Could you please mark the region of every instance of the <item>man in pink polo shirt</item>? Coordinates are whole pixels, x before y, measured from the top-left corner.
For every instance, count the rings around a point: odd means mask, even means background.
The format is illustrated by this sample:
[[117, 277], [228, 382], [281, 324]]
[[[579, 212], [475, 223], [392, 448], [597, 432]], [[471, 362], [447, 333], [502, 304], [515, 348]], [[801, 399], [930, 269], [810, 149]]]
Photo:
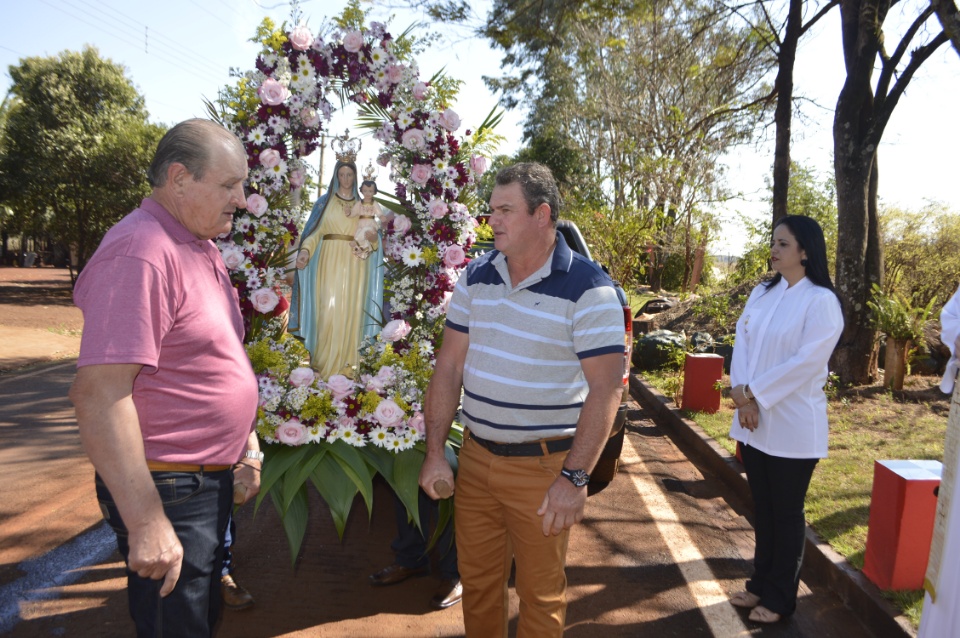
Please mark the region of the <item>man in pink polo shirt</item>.
[[212, 238], [231, 229], [233, 214], [245, 205], [243, 186], [248, 167], [243, 146], [233, 134], [213, 122], [195, 119], [179, 123], [162, 138], [148, 173], [152, 195], [109, 231], [77, 281], [73, 298], [85, 316], [77, 376], [69, 395], [76, 409], [82, 445], [96, 468], [96, 489], [103, 513], [116, 532], [119, 548], [127, 563], [129, 606], [140, 636], [212, 636], [220, 611], [220, 579], [224, 532], [233, 499], [234, 483], [247, 500], [257, 495], [262, 457], [253, 427], [258, 397], [257, 382], [242, 344], [243, 326], [236, 294]]

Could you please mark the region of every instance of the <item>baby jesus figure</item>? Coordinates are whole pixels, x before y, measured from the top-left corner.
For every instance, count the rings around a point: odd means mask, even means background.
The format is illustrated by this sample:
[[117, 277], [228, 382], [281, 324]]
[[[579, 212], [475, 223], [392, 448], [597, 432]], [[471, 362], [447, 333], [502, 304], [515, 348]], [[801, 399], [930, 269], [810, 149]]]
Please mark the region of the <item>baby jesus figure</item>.
[[374, 180], [364, 180], [359, 189], [362, 199], [355, 204], [347, 216], [359, 218], [354, 237], [352, 252], [358, 259], [367, 259], [372, 252], [378, 247], [378, 233], [382, 211], [380, 205], [374, 201], [373, 197], [377, 192], [377, 186]]

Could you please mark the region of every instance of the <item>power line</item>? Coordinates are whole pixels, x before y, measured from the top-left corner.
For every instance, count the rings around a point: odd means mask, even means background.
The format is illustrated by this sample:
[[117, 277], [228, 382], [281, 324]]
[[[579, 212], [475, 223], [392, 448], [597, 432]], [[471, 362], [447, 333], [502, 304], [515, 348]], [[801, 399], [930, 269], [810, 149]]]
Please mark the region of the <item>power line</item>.
[[229, 28], [233, 26], [226, 22], [218, 15], [212, 12], [202, 5], [195, 0], [190, 0], [191, 3]]
[[[140, 50], [142, 44], [131, 40], [124, 34], [119, 34], [106, 28], [105, 25], [95, 23], [71, 13], [62, 7], [53, 4], [47, 0], [39, 0], [43, 3], [78, 21], [88, 25], [105, 33], [130, 46]], [[214, 79], [213, 77], [200, 75], [189, 66], [184, 67], [183, 63], [171, 59], [163, 55], [158, 54], [154, 56], [159, 60], [177, 68], [179, 71], [187, 73], [196, 77], [204, 81], [210, 81]]]
[[[209, 62], [207, 57], [184, 46], [155, 30], [149, 30], [150, 39], [157, 37], [169, 41], [172, 45], [166, 45], [162, 41], [155, 44], [166, 51], [167, 55], [183, 60], [184, 63], [192, 65], [205, 65], [207, 71], [218, 74], [222, 74], [224, 70]], [[134, 28], [137, 32], [148, 30], [147, 25], [107, 5], [101, 1], [100, 3], [108, 8], [109, 12], [92, 4], [87, 0], [72, 0], [76, 2], [80, 2], [101, 14], [118, 25], [122, 29]], [[149, 55], [150, 53], [145, 39], [145, 52]], [[90, 15], [91, 14], [76, 6], [75, 9]], [[59, 0], [70, 5], [71, 0]], [[91, 16], [94, 20], [99, 18]]]

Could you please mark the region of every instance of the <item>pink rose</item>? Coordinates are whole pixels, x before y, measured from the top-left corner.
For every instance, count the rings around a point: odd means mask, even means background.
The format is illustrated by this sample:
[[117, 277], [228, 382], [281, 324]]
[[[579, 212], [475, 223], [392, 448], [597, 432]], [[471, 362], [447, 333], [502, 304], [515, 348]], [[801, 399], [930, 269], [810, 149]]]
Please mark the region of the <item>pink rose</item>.
[[488, 167], [488, 161], [486, 157], [478, 155], [472, 155], [470, 159], [470, 166], [477, 177], [482, 176], [486, 171]]
[[397, 426], [403, 421], [405, 414], [403, 410], [393, 401], [389, 399], [383, 399], [377, 406], [374, 412], [374, 416], [380, 424], [386, 427], [393, 427]]
[[377, 376], [364, 375], [366, 380], [362, 379], [365, 385], [366, 390], [378, 393], [382, 392], [385, 388], [385, 384], [383, 380]]
[[387, 341], [394, 342], [404, 338], [410, 333], [411, 327], [406, 321], [398, 319], [388, 322], [383, 328], [381, 332], [381, 337]]
[[304, 185], [306, 176], [304, 170], [300, 168], [296, 168], [289, 172], [288, 177], [291, 187], [295, 189], [300, 188]]
[[433, 166], [426, 164], [416, 164], [412, 167], [411, 174], [411, 179], [418, 184], [423, 185], [433, 176]]
[[406, 148], [413, 151], [422, 150], [426, 145], [426, 139], [423, 131], [419, 129], [408, 129], [401, 135], [401, 143]]
[[446, 266], [452, 268], [461, 265], [465, 258], [465, 253], [462, 247], [454, 243], [446, 248], [443, 259]]
[[315, 108], [311, 107], [306, 107], [301, 112], [299, 116], [304, 126], [308, 128], [315, 128], [320, 122], [321, 116]]
[[415, 99], [420, 100], [425, 99], [428, 89], [428, 85], [422, 81], [415, 84], [412, 89], [412, 93]]
[[442, 219], [448, 212], [448, 207], [446, 203], [438, 199], [432, 199], [428, 205], [428, 209], [430, 216], [434, 219]]
[[263, 103], [268, 105], [275, 106], [282, 104], [290, 97], [290, 91], [276, 80], [268, 77], [258, 89], [258, 95]]
[[424, 418], [422, 413], [418, 412], [407, 422], [407, 427], [415, 431], [422, 436], [425, 432]]
[[341, 400], [352, 392], [354, 388], [354, 384], [350, 379], [343, 375], [333, 375], [326, 382], [327, 387], [331, 392], [336, 400]]
[[289, 381], [294, 387], [307, 387], [315, 380], [315, 372], [310, 367], [299, 367], [290, 372]]
[[259, 157], [259, 161], [265, 168], [270, 169], [276, 167], [282, 160], [282, 159], [278, 150], [272, 148], [268, 148], [260, 152]]
[[299, 51], [304, 51], [310, 48], [313, 43], [314, 38], [309, 30], [306, 26], [299, 25], [288, 35], [289, 39], [293, 48]]
[[282, 443], [294, 446], [300, 445], [307, 441], [307, 430], [298, 419], [292, 419], [280, 425], [276, 431], [276, 437]]
[[251, 303], [256, 310], [261, 313], [268, 313], [273, 311], [279, 302], [279, 297], [271, 288], [260, 288], [253, 292], [250, 298]]
[[348, 52], [355, 53], [361, 50], [364, 43], [362, 35], [360, 31], [350, 31], [343, 36], [343, 46]]
[[255, 193], [246, 198], [246, 210], [248, 211], [258, 218], [260, 218], [268, 209], [268, 202], [262, 195]]
[[393, 223], [394, 232], [401, 236], [410, 230], [412, 226], [411, 220], [403, 214], [398, 214], [394, 216]]
[[247, 259], [241, 249], [235, 245], [230, 245], [222, 249], [221, 253], [223, 261], [227, 269], [232, 270], [238, 269], [244, 262]]
[[452, 109], [448, 108], [439, 115], [439, 122], [442, 127], [451, 132], [455, 131], [461, 126], [460, 118]]
[[380, 368], [376, 376], [380, 379], [386, 384], [392, 383], [395, 379], [396, 375], [395, 369], [391, 366], [387, 365]]
[[401, 65], [389, 65], [386, 70], [386, 76], [389, 82], [395, 84], [399, 83], [402, 80], [404, 67]]

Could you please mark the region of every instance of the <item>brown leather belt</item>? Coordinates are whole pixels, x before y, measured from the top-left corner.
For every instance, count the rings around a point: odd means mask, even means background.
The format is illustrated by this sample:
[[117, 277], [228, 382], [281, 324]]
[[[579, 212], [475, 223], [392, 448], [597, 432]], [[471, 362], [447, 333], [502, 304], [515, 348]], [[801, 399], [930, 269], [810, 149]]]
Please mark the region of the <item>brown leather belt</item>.
[[338, 240], [353, 241], [354, 237], [350, 235], [340, 234], [327, 234], [322, 236], [322, 240]]
[[231, 469], [233, 465], [202, 465], [179, 463], [175, 463], [147, 460], [147, 468], [152, 472], [177, 472], [200, 473], [209, 473], [225, 471]]

